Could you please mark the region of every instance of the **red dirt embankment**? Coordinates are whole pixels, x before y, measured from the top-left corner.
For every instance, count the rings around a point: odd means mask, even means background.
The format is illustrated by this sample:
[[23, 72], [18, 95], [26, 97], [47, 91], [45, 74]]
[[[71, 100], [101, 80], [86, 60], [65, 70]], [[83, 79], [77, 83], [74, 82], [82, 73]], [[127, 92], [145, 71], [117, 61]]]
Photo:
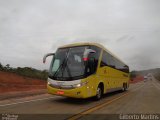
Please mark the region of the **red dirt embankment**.
[[45, 89], [46, 87], [46, 81], [42, 80], [35, 79], [22, 76], [18, 75], [13, 73], [5, 72], [0, 71], [0, 93], [14, 92], [17, 91], [29, 91], [34, 90]]
[[[22, 76], [18, 75], [14, 73], [4, 72], [0, 71], [0, 93], [16, 92], [19, 91], [30, 91], [37, 90], [46, 89], [46, 81], [42, 80], [35, 79]], [[143, 76], [138, 76], [129, 82], [132, 84], [132, 83], [136, 83], [138, 82], [143, 81]]]
[[138, 76], [133, 79], [129, 81], [131, 82], [129, 83], [133, 84], [144, 80], [144, 77], [142, 76]]

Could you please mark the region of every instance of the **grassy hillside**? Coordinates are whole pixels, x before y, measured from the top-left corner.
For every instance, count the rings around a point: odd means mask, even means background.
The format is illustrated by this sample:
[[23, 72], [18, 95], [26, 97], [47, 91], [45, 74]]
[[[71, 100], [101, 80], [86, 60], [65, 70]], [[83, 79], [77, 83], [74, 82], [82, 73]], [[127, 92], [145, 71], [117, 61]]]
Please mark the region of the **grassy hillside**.
[[26, 67], [20, 68], [22, 67], [13, 68], [9, 66], [11, 65], [7, 64], [8, 65], [4, 66], [1, 64], [0, 65], [0, 71], [10, 72], [15, 73], [19, 75], [27, 77], [40, 79], [45, 80], [47, 80], [48, 74], [49, 73], [45, 70], [41, 71], [42, 70], [38, 70], [30, 67]]

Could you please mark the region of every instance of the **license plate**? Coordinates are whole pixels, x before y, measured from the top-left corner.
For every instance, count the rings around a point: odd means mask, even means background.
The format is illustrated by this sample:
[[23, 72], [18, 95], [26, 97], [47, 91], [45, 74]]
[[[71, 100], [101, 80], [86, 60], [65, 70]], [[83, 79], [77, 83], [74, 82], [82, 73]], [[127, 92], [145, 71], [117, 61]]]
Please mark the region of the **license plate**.
[[57, 91], [57, 94], [61, 95], [64, 94], [64, 91]]

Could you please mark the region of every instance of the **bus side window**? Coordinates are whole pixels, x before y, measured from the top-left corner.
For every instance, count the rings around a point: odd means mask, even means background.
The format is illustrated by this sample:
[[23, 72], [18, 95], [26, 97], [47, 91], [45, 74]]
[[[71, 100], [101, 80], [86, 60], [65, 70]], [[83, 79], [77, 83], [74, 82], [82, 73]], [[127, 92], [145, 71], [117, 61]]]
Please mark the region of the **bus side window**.
[[115, 68], [115, 60], [113, 56], [109, 54], [108, 58], [109, 62], [109, 66], [113, 68]]
[[107, 66], [107, 53], [104, 51], [103, 50], [102, 59], [100, 64], [100, 68], [101, 67]]

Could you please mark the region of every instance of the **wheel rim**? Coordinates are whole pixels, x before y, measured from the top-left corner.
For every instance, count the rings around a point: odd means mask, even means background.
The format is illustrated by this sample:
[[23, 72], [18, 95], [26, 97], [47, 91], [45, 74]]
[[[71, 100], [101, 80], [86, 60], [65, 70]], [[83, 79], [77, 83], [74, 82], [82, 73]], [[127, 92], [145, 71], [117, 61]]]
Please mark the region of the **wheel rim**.
[[101, 90], [98, 86], [97, 93], [97, 97], [98, 99], [101, 98]]

